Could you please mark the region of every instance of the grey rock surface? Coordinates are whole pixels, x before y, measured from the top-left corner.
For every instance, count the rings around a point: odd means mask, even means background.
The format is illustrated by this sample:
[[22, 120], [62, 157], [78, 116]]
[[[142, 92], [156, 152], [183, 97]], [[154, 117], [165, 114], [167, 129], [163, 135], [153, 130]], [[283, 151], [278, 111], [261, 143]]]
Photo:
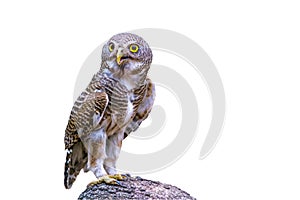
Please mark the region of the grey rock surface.
[[144, 179], [140, 177], [131, 177], [130, 175], [126, 175], [126, 177], [115, 185], [103, 183], [98, 184], [90, 186], [88, 186], [86, 190], [80, 195], [78, 199], [86, 200], [89, 199], [93, 199], [97, 200], [104, 199], [137, 199], [141, 200], [146, 199], [183, 199], [187, 200], [196, 198], [191, 197], [188, 193], [174, 186], [167, 184], [162, 183], [155, 181]]

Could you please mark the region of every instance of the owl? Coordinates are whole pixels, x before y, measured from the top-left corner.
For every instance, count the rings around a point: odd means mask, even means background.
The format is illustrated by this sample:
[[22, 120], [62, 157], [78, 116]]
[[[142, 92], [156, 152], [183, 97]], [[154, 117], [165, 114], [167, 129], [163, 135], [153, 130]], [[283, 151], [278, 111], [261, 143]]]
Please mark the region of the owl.
[[101, 66], [99, 70], [93, 77], [87, 87], [76, 100], [72, 109], [66, 129], [64, 138], [66, 153], [66, 158], [64, 176], [64, 184], [67, 189], [71, 188], [82, 168], [86, 172], [91, 171], [98, 178], [111, 175], [117, 175], [116, 166], [123, 140], [140, 126], [141, 122], [146, 119], [152, 108], [155, 97], [155, 86], [147, 76], [152, 60], [152, 52], [149, 46], [145, 40], [137, 35], [129, 33], [120, 33], [109, 39], [107, 43], [103, 46], [101, 60]]

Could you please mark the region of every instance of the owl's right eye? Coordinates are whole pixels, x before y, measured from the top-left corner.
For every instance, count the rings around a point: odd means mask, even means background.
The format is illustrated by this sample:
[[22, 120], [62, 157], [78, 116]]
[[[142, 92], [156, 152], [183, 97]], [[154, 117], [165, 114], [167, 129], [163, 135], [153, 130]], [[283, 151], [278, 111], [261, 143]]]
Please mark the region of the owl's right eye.
[[109, 47], [109, 51], [112, 52], [114, 49], [114, 44], [112, 43], [110, 43], [108, 49]]

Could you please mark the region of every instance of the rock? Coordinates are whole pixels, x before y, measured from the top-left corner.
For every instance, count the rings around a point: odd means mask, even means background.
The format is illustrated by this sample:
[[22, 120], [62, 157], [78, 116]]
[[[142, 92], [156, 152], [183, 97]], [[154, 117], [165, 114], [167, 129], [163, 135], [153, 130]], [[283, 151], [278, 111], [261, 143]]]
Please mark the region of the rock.
[[196, 199], [191, 197], [188, 193], [174, 186], [167, 184], [162, 183], [155, 181], [144, 179], [140, 177], [131, 177], [130, 175], [126, 175], [124, 179], [118, 182], [118, 184], [113, 185], [104, 183], [96, 184], [97, 185], [88, 186], [86, 190], [80, 195], [78, 199], [83, 200], [93, 199], [97, 200], [106, 199], [136, 199], [140, 200], [145, 199], [185, 199], [183, 200]]

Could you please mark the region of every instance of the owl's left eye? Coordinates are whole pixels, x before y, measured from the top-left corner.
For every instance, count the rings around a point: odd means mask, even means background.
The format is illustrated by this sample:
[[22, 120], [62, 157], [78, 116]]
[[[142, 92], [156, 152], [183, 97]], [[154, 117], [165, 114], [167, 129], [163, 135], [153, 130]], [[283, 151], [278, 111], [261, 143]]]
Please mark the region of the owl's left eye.
[[109, 47], [109, 51], [112, 52], [114, 49], [114, 44], [112, 43], [110, 43], [108, 49]]
[[131, 52], [136, 53], [137, 52], [139, 48], [138, 45], [134, 44], [133, 44], [131, 45], [130, 45], [129, 49]]

